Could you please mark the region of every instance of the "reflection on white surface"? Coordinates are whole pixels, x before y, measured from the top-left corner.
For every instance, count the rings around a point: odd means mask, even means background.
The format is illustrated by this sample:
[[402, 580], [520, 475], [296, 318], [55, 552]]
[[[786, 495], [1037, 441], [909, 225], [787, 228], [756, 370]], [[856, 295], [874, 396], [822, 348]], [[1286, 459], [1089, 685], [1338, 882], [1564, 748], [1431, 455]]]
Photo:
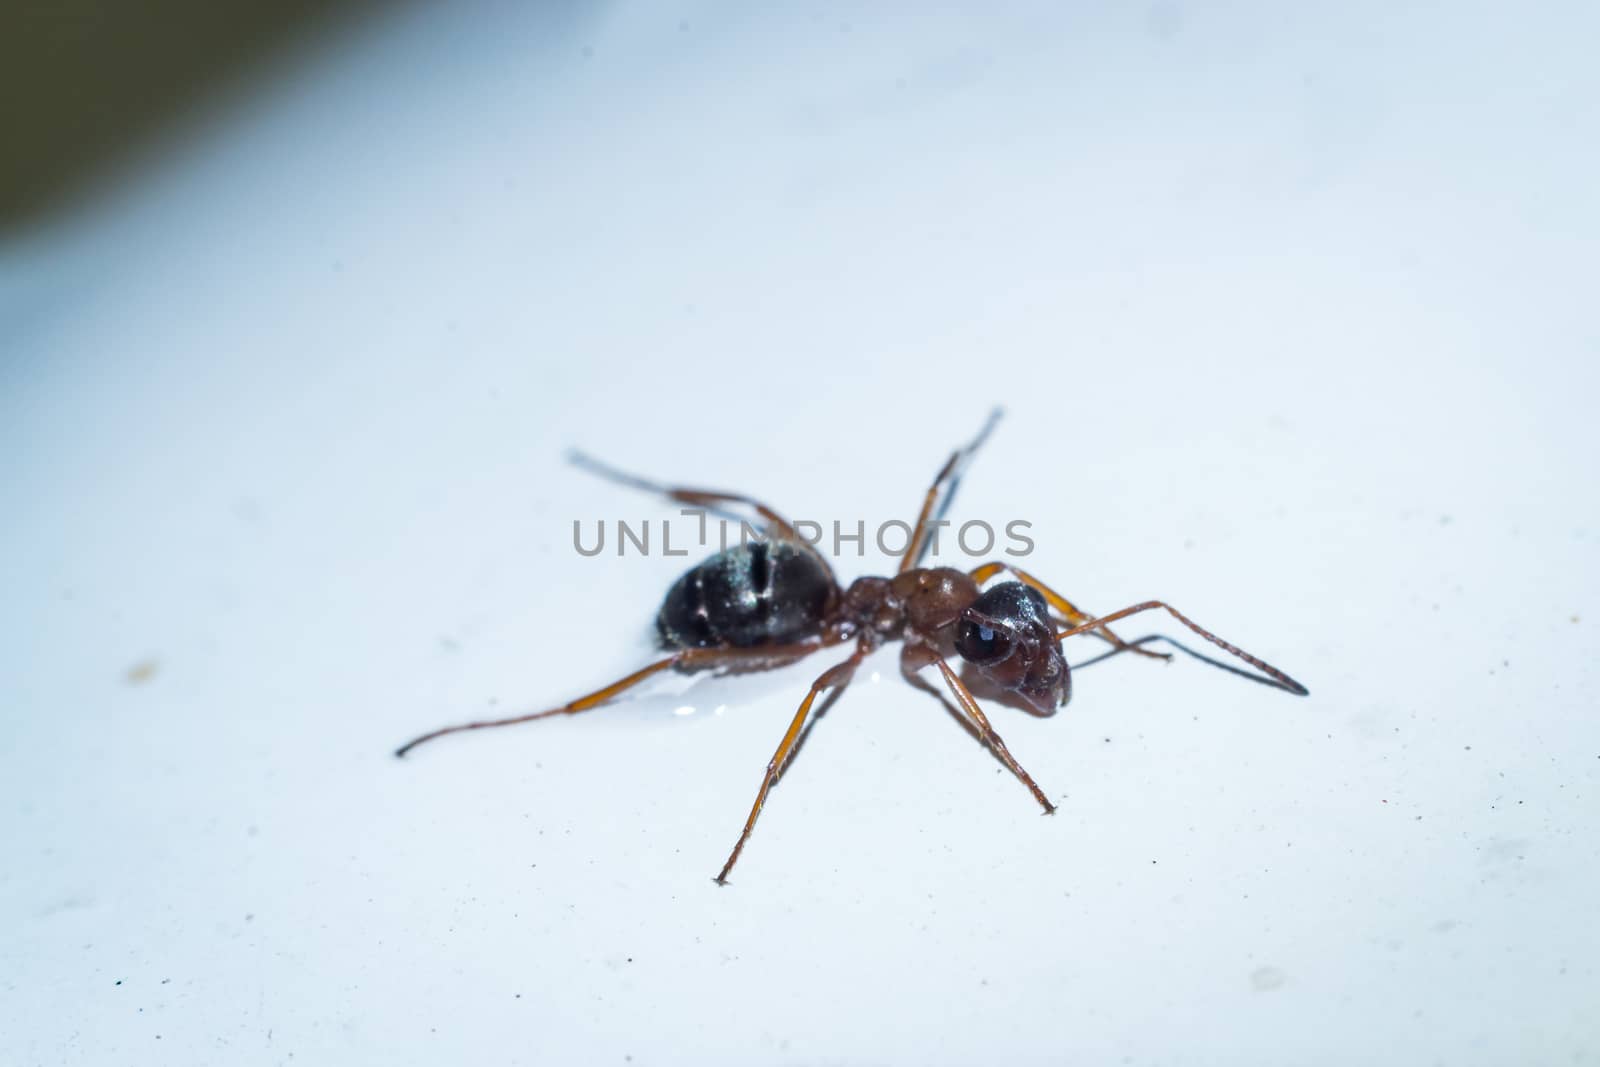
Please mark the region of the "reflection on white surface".
[[[1594, 458], [1597, 93], [1591, 9], [1381, 5], [1007, 9], [528, 8], [486, 3], [422, 9], [328, 46], [119, 193], [0, 255], [0, 522], [2, 806], [0, 1063], [699, 1062], [1571, 1063], [1597, 1054], [1600, 934], [1586, 918], [1600, 889]], [[571, 446], [649, 476], [746, 490], [818, 519], [910, 519], [936, 466], [997, 400], [1011, 412], [965, 478], [955, 514], [1032, 520], [1031, 570], [1099, 613], [1158, 595], [1310, 685], [1299, 701], [1182, 659], [1166, 667], [1114, 658], [1075, 673], [1073, 702], [1050, 719], [994, 708], [996, 728], [1061, 809], [1052, 819], [881, 652], [808, 735], [726, 890], [710, 883], [820, 658], [767, 674], [654, 686], [619, 706], [388, 754], [428, 726], [561, 703], [646, 663], [653, 613], [683, 560], [576, 556], [571, 520], [668, 518], [671, 510], [562, 463]], [[891, 566], [871, 551], [839, 561], [845, 578]]]

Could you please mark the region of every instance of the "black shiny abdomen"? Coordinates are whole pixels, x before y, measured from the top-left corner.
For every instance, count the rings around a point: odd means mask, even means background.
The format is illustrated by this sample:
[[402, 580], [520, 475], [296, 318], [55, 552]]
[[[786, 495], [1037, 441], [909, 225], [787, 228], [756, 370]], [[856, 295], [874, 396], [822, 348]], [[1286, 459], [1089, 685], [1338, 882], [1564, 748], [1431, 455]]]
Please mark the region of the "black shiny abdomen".
[[669, 648], [726, 646], [747, 647], [794, 642], [817, 633], [835, 589], [821, 562], [807, 550], [787, 541], [742, 543], [710, 557], [683, 575], [669, 590], [656, 620], [662, 643]]

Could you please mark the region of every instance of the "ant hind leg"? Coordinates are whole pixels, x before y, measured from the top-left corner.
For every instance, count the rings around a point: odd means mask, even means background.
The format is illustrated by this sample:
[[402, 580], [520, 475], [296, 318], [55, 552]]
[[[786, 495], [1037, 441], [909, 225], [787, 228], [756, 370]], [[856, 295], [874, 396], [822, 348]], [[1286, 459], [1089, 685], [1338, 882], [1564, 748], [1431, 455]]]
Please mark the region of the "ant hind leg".
[[688, 671], [723, 668], [729, 669], [764, 670], [794, 662], [825, 646], [821, 640], [788, 645], [745, 649], [729, 648], [681, 649], [634, 672], [619, 680], [558, 707], [506, 718], [471, 722], [444, 727], [418, 736], [397, 749], [395, 755], [402, 758], [419, 745], [450, 734], [488, 728], [514, 725], [563, 714], [574, 714], [600, 706], [656, 674], [671, 668]]
[[838, 583], [829, 562], [816, 545], [802, 537], [792, 523], [771, 507], [745, 494], [661, 484], [614, 468], [576, 450], [568, 452], [569, 461], [580, 468], [621, 485], [664, 496], [674, 501], [709, 510], [716, 510], [720, 505], [733, 504], [745, 506], [756, 512], [779, 537], [799, 545], [820, 562], [831, 582], [837, 587]]

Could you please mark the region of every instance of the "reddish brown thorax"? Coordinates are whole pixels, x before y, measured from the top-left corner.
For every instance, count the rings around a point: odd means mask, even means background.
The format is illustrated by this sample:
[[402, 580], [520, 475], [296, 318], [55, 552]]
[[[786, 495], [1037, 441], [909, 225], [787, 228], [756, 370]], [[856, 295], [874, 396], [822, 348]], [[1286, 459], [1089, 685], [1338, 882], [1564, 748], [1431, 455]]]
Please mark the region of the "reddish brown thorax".
[[841, 641], [863, 636], [877, 644], [903, 638], [919, 638], [936, 644], [941, 633], [958, 621], [963, 610], [979, 598], [977, 583], [966, 573], [950, 568], [915, 568], [890, 578], [878, 577], [859, 577], [847, 588], [827, 626]]

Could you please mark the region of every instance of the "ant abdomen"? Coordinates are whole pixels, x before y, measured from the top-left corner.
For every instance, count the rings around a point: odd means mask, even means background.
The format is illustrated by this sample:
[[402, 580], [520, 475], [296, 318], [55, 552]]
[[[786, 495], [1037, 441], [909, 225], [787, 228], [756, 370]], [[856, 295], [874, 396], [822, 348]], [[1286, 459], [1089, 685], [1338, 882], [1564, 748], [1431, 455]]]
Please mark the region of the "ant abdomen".
[[751, 647], [795, 642], [816, 634], [836, 591], [831, 577], [815, 554], [787, 540], [741, 542], [707, 559], [681, 576], [668, 592], [657, 617], [657, 630], [665, 648]]

